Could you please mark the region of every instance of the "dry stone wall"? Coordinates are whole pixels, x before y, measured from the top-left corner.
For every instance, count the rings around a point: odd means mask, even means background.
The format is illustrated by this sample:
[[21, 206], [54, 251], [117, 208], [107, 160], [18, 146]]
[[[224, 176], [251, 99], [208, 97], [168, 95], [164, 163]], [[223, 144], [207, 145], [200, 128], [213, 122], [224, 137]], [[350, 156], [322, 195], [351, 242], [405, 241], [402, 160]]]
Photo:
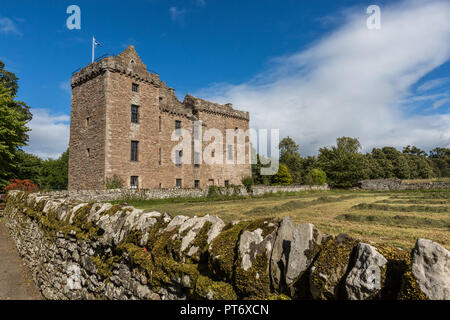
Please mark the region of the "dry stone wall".
[[389, 190], [433, 190], [450, 189], [450, 182], [428, 182], [406, 183], [402, 182], [402, 180], [398, 179], [375, 179], [373, 180], [364, 180], [360, 182], [361, 189], [368, 190], [376, 191]]
[[21, 255], [33, 274], [35, 281], [46, 299], [302, 299], [450, 299], [450, 252], [440, 245], [429, 240], [419, 239], [411, 252], [388, 246], [364, 243], [345, 234], [335, 237], [324, 234], [310, 224], [294, 225], [288, 217], [281, 219], [269, 218], [247, 221], [237, 221], [227, 224], [215, 216], [192, 217], [178, 216], [173, 217], [159, 212], [148, 212], [131, 207], [106, 203], [79, 203], [65, 197], [11, 191], [8, 195], [4, 220]]
[[[111, 201], [129, 199], [137, 199], [141, 200], [175, 198], [198, 198], [207, 197], [209, 190], [204, 189], [174, 188], [158, 189], [142, 189], [138, 190], [132, 189], [93, 190], [83, 190], [55, 191], [41, 193], [48, 196], [66, 197], [74, 201]], [[294, 185], [290, 186], [253, 186], [249, 194], [244, 186], [216, 187], [217, 192], [222, 195], [232, 195], [247, 196], [251, 195], [260, 196], [267, 193], [288, 192], [294, 192], [316, 190], [329, 190], [328, 185], [318, 186], [313, 186]]]

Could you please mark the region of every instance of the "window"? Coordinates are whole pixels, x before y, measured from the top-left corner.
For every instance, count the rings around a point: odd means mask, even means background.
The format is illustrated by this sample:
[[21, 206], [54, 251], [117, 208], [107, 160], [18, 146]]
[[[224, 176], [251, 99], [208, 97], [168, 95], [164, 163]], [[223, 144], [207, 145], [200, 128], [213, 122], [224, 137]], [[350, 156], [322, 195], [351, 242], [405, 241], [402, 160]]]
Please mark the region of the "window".
[[232, 160], [234, 159], [233, 154], [233, 145], [228, 145], [227, 148], [228, 146], [227, 150], [228, 156], [228, 160]]
[[229, 186], [229, 180], [225, 180], [224, 183], [225, 187]]
[[161, 103], [163, 101], [163, 97], [159, 97], [159, 102]]
[[159, 161], [158, 162], [160, 167], [162, 164], [162, 151], [160, 147], [159, 149]]
[[198, 152], [194, 152], [194, 167], [200, 167], [200, 153]]
[[131, 176], [130, 181], [130, 185], [131, 189], [138, 189], [139, 185], [138, 187], [138, 176]]
[[215, 150], [213, 150], [211, 154], [211, 155], [214, 159], [215, 155]]
[[87, 148], [86, 151], [87, 157], [90, 157], [91, 154], [90, 149], [91, 148]]
[[162, 130], [162, 119], [160, 115], [159, 117], [159, 132], [163, 131]]
[[209, 179], [208, 182], [210, 186], [213, 186], [214, 184], [214, 179]]
[[175, 120], [175, 126], [176, 134], [179, 135], [181, 134], [181, 121], [177, 120]]
[[87, 128], [88, 125], [89, 127], [90, 121], [90, 117], [88, 117], [87, 116], [85, 124]]
[[131, 141], [131, 161], [138, 161], [138, 146], [139, 142], [137, 141]]
[[182, 150], [178, 150], [174, 151], [176, 152], [176, 166], [181, 166], [182, 164]]
[[200, 180], [195, 180], [194, 183], [194, 188], [198, 189], [199, 187], [200, 189]]
[[139, 86], [138, 84], [133, 83], [132, 86], [132, 91], [134, 92], [138, 92]]
[[176, 179], [176, 188], [182, 188], [182, 179]]
[[159, 189], [162, 189], [162, 183], [159, 183]]
[[138, 123], [139, 121], [139, 106], [133, 105], [131, 105], [131, 122], [134, 123]]

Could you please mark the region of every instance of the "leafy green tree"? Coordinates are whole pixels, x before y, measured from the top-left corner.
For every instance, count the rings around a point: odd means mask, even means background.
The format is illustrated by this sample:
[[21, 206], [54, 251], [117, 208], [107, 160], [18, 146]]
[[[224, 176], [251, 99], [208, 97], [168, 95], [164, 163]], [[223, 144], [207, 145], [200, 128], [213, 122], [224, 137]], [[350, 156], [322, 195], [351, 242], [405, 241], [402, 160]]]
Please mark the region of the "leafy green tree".
[[450, 149], [438, 147], [430, 151], [429, 158], [427, 158], [431, 161], [431, 165], [436, 176], [439, 177], [450, 177]]
[[299, 147], [292, 138], [288, 137], [283, 139], [282, 139], [279, 145], [280, 151], [280, 163], [286, 165], [293, 179], [293, 183], [302, 183], [302, 159], [299, 153]]
[[68, 183], [68, 165], [69, 151], [68, 149], [57, 159], [50, 159], [43, 161], [42, 168], [42, 176], [40, 182], [41, 188], [47, 189], [58, 190], [62, 190], [67, 189]]
[[42, 178], [43, 180], [42, 174], [43, 160], [36, 156], [25, 152], [19, 149], [16, 154], [17, 165], [14, 170], [14, 178], [22, 180], [29, 179], [41, 186]]
[[17, 153], [20, 147], [25, 146], [28, 139], [27, 133], [29, 130], [26, 125], [28, 121], [32, 118], [29, 108], [25, 103], [15, 100], [18, 89], [18, 78], [12, 73], [4, 69], [4, 63], [0, 61], [0, 169], [0, 188], [6, 187], [8, 180], [12, 178], [18, 162]]
[[346, 188], [356, 186], [360, 180], [367, 179], [369, 176], [370, 171], [367, 158], [358, 151], [361, 147], [359, 141], [353, 138], [343, 137], [337, 139], [337, 146], [333, 146], [331, 149], [325, 148], [321, 148], [319, 151], [318, 162], [319, 166], [326, 174], [329, 182], [333, 187]]
[[326, 174], [323, 170], [316, 168], [314, 169], [313, 169], [307, 174], [306, 179], [306, 183], [309, 185], [322, 185], [326, 183], [327, 178]]
[[274, 175], [272, 177], [272, 184], [275, 185], [291, 185], [293, 180], [291, 174], [289, 173], [288, 168], [283, 164], [281, 164], [280, 163], [278, 172]]

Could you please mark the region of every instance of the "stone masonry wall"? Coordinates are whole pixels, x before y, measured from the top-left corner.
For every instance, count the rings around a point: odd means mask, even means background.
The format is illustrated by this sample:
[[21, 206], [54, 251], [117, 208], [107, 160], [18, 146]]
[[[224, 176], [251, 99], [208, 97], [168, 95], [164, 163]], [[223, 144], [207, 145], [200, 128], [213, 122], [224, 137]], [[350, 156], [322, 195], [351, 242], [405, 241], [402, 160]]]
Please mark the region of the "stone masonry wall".
[[128, 206], [113, 205], [106, 203], [73, 203], [67, 198], [12, 191], [8, 194], [5, 215], [5, 223], [23, 259], [33, 273], [36, 284], [47, 299], [276, 299], [450, 299], [450, 252], [431, 240], [419, 239], [412, 252], [374, 243], [368, 244], [344, 234], [334, 237], [322, 233], [311, 224], [294, 225], [289, 218], [262, 218], [257, 220], [234, 222], [227, 225], [217, 216], [190, 217], [178, 216], [173, 217], [157, 212], [147, 212]]
[[364, 180], [360, 182], [361, 188], [365, 190], [371, 190], [375, 191], [382, 190], [429, 190], [450, 189], [450, 182], [426, 182], [410, 183], [406, 183], [399, 179], [375, 179], [373, 180]]
[[[49, 196], [66, 197], [74, 201], [84, 201], [88, 202], [93, 201], [99, 202], [104, 201], [111, 201], [129, 199], [144, 200], [155, 199], [178, 198], [198, 198], [207, 197], [209, 190], [205, 189], [173, 188], [163, 189], [141, 189], [137, 190], [133, 189], [92, 190], [78, 190], [41, 192], [41, 194]], [[315, 191], [313, 190], [329, 190], [328, 185], [318, 186], [299, 185], [283, 186], [261, 186], [257, 185], [252, 187], [250, 195], [244, 186], [237, 186], [221, 187], [216, 190], [223, 195], [232, 195], [247, 196], [252, 195], [257, 196], [261, 196], [267, 193], [286, 192]]]

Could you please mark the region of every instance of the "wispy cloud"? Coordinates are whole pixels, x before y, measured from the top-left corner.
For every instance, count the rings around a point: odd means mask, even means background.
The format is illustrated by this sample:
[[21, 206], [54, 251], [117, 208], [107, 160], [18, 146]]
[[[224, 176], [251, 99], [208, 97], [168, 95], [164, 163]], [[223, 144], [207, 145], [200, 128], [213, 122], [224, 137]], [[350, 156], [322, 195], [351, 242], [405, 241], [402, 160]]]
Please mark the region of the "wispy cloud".
[[252, 128], [279, 128], [282, 136], [291, 136], [300, 144], [302, 154], [316, 154], [319, 147], [332, 145], [338, 136], [358, 137], [366, 151], [376, 146], [392, 145], [398, 148], [410, 144], [426, 149], [437, 146], [450, 147], [450, 114], [437, 114], [428, 116], [410, 115], [403, 112], [401, 101], [411, 97], [412, 88], [422, 77], [443, 64], [450, 59], [450, 21], [448, 17], [450, 6], [449, 1], [407, 1], [382, 7], [382, 30], [367, 30], [365, 10], [360, 10], [346, 14], [346, 20], [338, 29], [320, 39], [305, 50], [273, 60], [271, 69], [262, 72], [250, 81], [236, 85], [220, 84], [198, 91], [198, 95], [221, 102], [231, 102], [235, 105], [250, 112]]
[[450, 82], [450, 77], [446, 77], [442, 78], [439, 78], [427, 81], [418, 87], [418, 92], [422, 92], [437, 88], [449, 82]]
[[185, 10], [187, 9], [180, 9], [174, 6], [169, 8], [169, 10], [172, 21], [179, 22], [177, 23], [184, 24], [185, 16], [187, 11]]
[[71, 94], [72, 89], [71, 88], [71, 84], [70, 80], [66, 80], [59, 83], [59, 88], [65, 92], [69, 94]]
[[448, 103], [450, 103], [450, 98], [445, 98], [447, 99], [442, 99], [438, 101], [435, 102], [432, 107], [427, 110], [434, 110], [438, 109], [444, 105]]
[[58, 158], [62, 152], [63, 152], [67, 149], [69, 141], [69, 136], [70, 128], [69, 130], [70, 115], [57, 115], [46, 109], [32, 109], [33, 117], [29, 124], [31, 131], [29, 134], [30, 138], [28, 145], [25, 149], [26, 151], [43, 158]]
[[14, 34], [12, 35], [22, 36], [22, 34], [12, 19], [5, 17], [0, 17], [0, 33], [5, 34]]

